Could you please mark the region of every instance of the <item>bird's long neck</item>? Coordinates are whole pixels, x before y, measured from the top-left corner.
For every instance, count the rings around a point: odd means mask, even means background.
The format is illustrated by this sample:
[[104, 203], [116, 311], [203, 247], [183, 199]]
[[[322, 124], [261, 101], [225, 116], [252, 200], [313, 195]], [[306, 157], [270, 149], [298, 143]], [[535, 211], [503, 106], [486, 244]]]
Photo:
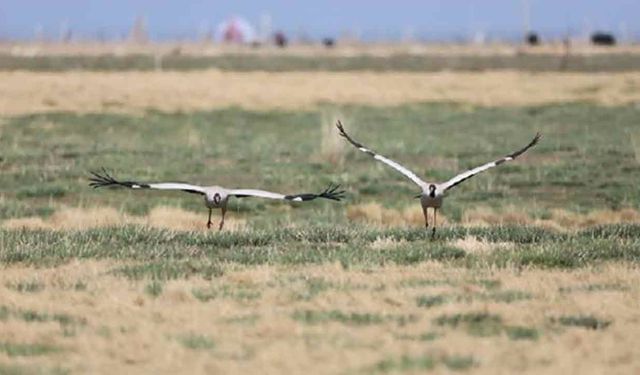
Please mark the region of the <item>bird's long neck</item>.
[[432, 184], [428, 186], [428, 196], [432, 198], [435, 198], [436, 196], [436, 186]]

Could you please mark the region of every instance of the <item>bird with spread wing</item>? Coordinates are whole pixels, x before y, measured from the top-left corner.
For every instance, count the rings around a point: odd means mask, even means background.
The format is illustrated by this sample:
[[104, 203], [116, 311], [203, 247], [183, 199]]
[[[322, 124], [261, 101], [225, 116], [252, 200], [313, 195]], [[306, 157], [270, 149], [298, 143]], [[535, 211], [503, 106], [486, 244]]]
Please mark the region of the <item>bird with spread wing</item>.
[[90, 172], [92, 176], [89, 178], [91, 187], [95, 188], [106, 187], [124, 187], [134, 189], [147, 189], [180, 191], [194, 194], [198, 194], [204, 197], [205, 206], [209, 209], [209, 214], [207, 224], [207, 228], [211, 228], [212, 224], [211, 218], [213, 209], [217, 208], [221, 209], [221, 220], [219, 224], [219, 231], [223, 228], [228, 201], [230, 197], [235, 197], [239, 198], [248, 197], [257, 197], [269, 199], [291, 201], [296, 202], [309, 201], [321, 198], [336, 201], [340, 201], [344, 196], [344, 191], [338, 190], [340, 185], [331, 185], [323, 191], [319, 193], [307, 193], [290, 195], [286, 195], [262, 190], [250, 189], [230, 189], [218, 186], [203, 186], [186, 183], [172, 182], [148, 183], [144, 183], [133, 181], [120, 181], [111, 176], [104, 168], [100, 171], [96, 172]]
[[336, 125], [340, 134], [344, 138], [361, 151], [369, 155], [375, 159], [389, 166], [404, 175], [420, 187], [421, 193], [415, 198], [420, 198], [425, 220], [425, 227], [428, 228], [429, 224], [427, 208], [432, 207], [434, 214], [432, 235], [435, 234], [436, 226], [436, 219], [437, 211], [442, 205], [444, 197], [449, 190], [466, 180], [482, 172], [506, 162], [514, 160], [519, 156], [538, 143], [541, 138], [541, 134], [537, 133], [535, 137], [524, 147], [497, 160], [482, 165], [459, 174], [447, 181], [439, 183], [431, 182], [426, 182], [419, 177], [412, 171], [392, 160], [380, 155], [356, 141], [346, 132], [341, 122], [339, 120]]

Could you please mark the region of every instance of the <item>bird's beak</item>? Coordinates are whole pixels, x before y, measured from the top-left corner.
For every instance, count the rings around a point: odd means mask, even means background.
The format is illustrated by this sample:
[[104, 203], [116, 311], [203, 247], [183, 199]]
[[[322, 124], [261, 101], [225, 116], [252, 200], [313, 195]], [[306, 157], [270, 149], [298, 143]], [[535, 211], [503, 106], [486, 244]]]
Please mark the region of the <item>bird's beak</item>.
[[414, 199], [417, 199], [422, 197], [422, 194], [421, 194], [414, 196]]

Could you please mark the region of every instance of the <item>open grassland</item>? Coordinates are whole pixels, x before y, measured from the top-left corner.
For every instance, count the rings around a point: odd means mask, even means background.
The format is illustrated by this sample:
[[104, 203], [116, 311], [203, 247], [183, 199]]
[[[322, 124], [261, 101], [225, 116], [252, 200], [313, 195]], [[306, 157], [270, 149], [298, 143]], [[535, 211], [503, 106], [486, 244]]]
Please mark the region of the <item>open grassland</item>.
[[[184, 73], [0, 73], [0, 253], [0, 374], [65, 373], [293, 373], [328, 374], [413, 373], [640, 373], [640, 187], [637, 176], [640, 171], [640, 79], [636, 73], [605, 74], [445, 73], [225, 73], [208, 71]], [[346, 201], [290, 204], [254, 199], [232, 200], [225, 232], [205, 231], [206, 212], [200, 197], [183, 193], [89, 189], [86, 172], [104, 166], [123, 179], [178, 180], [232, 187], [254, 187], [289, 193], [316, 191], [333, 182], [348, 190]], [[519, 159], [476, 177], [454, 189], [438, 217], [442, 227], [434, 240], [424, 229], [415, 187], [401, 176], [352, 149], [333, 131], [338, 117], [358, 140], [431, 180], [441, 180], [523, 146], [539, 130], [544, 141]]]
[[447, 372], [494, 373], [635, 373], [640, 369], [638, 327], [640, 289], [638, 227], [603, 227], [566, 237], [527, 228], [445, 232], [433, 243], [422, 230], [381, 231], [359, 228], [344, 230], [322, 229], [236, 234], [181, 234], [130, 227], [79, 232], [2, 232], [2, 260], [6, 267], [0, 274], [0, 370], [9, 373], [88, 373], [138, 372], [207, 373], [286, 373], [343, 374]]
[[[88, 171], [105, 166], [122, 178], [149, 181], [175, 180], [231, 187], [254, 187], [290, 193], [320, 190], [330, 183], [340, 183], [348, 192], [347, 200], [339, 205], [329, 201], [290, 205], [256, 199], [238, 199], [231, 201], [229, 217], [238, 220], [237, 228], [258, 229], [331, 223], [369, 222], [384, 226], [421, 226], [423, 217], [415, 196], [417, 188], [384, 166], [349, 148], [333, 129], [333, 118], [340, 117], [357, 140], [408, 166], [428, 180], [444, 180], [462, 170], [499, 157], [524, 145], [539, 130], [546, 138], [523, 158], [474, 178], [455, 189], [440, 214], [441, 223], [473, 225], [530, 224], [560, 230], [610, 223], [639, 221], [640, 186], [636, 183], [640, 157], [639, 109], [634, 106], [603, 107], [581, 104], [486, 108], [452, 104], [415, 104], [390, 107], [328, 106], [306, 111], [248, 111], [235, 108], [202, 112], [149, 112], [144, 115], [51, 113], [7, 118], [0, 127], [0, 203], [0, 216], [6, 227], [77, 229], [131, 223], [157, 223], [163, 212], [173, 212], [175, 229], [198, 230], [207, 219], [200, 197], [178, 193], [96, 190], [87, 187]], [[172, 229], [171, 220], [154, 226]]]
[[319, 72], [315, 73], [295, 72], [223, 72], [216, 70], [190, 72], [74, 72], [58, 73], [0, 72], [0, 115], [21, 115], [39, 112], [55, 112], [66, 111], [78, 113], [110, 112], [142, 114], [146, 111], [183, 112], [203, 111], [232, 106], [256, 110], [295, 110], [316, 108], [323, 103], [337, 105], [354, 104], [385, 107], [410, 103], [433, 102], [452, 102], [477, 106], [525, 106], [582, 101], [612, 106], [639, 103], [640, 99], [640, 73], [530, 73], [513, 71], [412, 73], [408, 72]]

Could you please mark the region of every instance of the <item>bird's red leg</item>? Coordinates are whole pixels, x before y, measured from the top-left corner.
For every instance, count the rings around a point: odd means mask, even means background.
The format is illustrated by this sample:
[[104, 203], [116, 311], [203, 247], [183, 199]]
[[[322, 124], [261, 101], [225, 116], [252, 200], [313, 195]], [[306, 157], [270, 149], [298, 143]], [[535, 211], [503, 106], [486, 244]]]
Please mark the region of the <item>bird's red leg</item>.
[[222, 209], [222, 213], [221, 220], [219, 226], [219, 230], [222, 230], [224, 223], [226, 211], [226, 206], [222, 206], [221, 211]]
[[428, 219], [428, 208], [426, 206], [422, 206], [424, 218], [425, 220], [425, 228], [429, 229], [428, 228], [429, 226]]
[[212, 210], [213, 209], [209, 208], [209, 213], [207, 225], [207, 228], [210, 229], [212, 225], [211, 217], [212, 215]]
[[432, 239], [435, 236], [436, 228], [437, 209], [437, 208], [434, 207], [434, 219], [432, 233]]

